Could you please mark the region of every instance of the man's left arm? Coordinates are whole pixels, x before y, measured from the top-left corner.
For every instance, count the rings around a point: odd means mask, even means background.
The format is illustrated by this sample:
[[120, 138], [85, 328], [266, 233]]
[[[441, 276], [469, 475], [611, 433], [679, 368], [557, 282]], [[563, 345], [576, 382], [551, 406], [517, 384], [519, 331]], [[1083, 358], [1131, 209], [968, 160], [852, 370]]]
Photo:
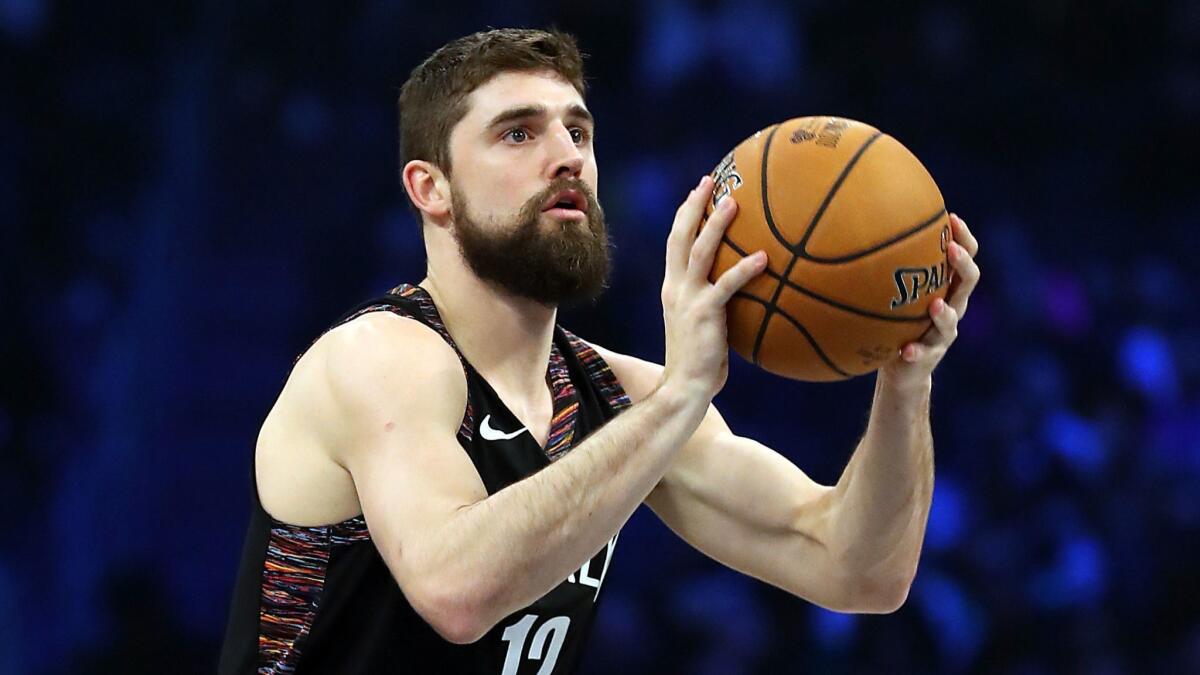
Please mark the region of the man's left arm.
[[891, 611], [903, 604], [916, 573], [933, 493], [934, 475], [933, 443], [929, 417], [932, 372], [957, 336], [957, 328], [981, 273], [974, 259], [979, 245], [965, 223], [953, 213], [950, 217], [953, 236], [947, 251], [954, 276], [945, 300], [934, 300], [929, 307], [933, 326], [921, 340], [904, 346], [899, 357], [879, 369], [869, 422], [863, 437], [837, 484], [836, 532], [831, 535], [836, 543], [834, 550], [845, 566], [854, 571], [871, 586], [882, 589], [882, 608]]
[[[933, 451], [929, 420], [931, 373], [957, 335], [957, 326], [980, 274], [973, 259], [979, 246], [961, 219], [951, 216], [954, 238], [947, 251], [955, 274], [946, 302], [936, 301], [929, 307], [934, 326], [922, 340], [905, 346], [899, 358], [880, 369], [867, 430], [835, 486], [820, 486], [780, 454], [753, 440], [735, 435], [713, 407], [646, 502], [674, 532], [715, 560], [834, 611], [884, 614], [902, 606], [917, 568], [933, 491]], [[658, 376], [655, 365], [601, 350], [634, 400], [651, 392]]]

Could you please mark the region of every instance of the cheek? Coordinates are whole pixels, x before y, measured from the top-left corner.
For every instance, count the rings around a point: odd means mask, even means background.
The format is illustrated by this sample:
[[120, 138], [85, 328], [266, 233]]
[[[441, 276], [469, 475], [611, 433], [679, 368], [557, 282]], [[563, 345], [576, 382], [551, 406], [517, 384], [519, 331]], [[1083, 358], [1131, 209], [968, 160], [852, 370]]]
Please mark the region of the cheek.
[[593, 155], [585, 165], [582, 172], [582, 178], [592, 189], [598, 199], [599, 192], [598, 168]]
[[506, 218], [517, 212], [525, 202], [521, 185], [505, 172], [497, 172], [492, 180], [482, 180], [475, 183], [468, 189], [467, 195], [470, 201], [472, 212], [477, 218], [481, 217], [487, 221]]
[[486, 195], [489, 200], [489, 205], [497, 211], [514, 211], [520, 208], [529, 197], [536, 192], [538, 188], [530, 179], [530, 172], [524, 171], [519, 166], [510, 163], [493, 167], [482, 188], [481, 196]]

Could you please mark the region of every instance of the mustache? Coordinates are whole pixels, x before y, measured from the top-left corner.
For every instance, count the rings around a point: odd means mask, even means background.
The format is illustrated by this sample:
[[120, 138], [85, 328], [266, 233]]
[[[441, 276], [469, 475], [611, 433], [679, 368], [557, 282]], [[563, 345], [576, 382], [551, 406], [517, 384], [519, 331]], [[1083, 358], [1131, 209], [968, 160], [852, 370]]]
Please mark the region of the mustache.
[[543, 204], [553, 196], [565, 190], [576, 190], [582, 194], [587, 202], [587, 219], [589, 223], [595, 222], [594, 218], [603, 216], [603, 211], [592, 189], [584, 182], [574, 178], [560, 177], [555, 179], [544, 189], [529, 199], [522, 209], [521, 220], [525, 223], [541, 214]]

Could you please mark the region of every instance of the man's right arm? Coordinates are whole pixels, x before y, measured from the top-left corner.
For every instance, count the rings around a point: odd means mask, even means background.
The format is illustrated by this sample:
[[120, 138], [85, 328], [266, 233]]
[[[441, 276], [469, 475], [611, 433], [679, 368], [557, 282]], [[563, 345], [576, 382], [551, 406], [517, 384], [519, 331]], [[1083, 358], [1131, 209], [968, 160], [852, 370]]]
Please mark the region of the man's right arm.
[[586, 438], [566, 456], [538, 472], [489, 496], [474, 466], [455, 440], [466, 402], [466, 380], [457, 355], [434, 331], [414, 321], [382, 313], [369, 314], [327, 333], [317, 358], [324, 358], [324, 400], [329, 411], [312, 417], [332, 457], [351, 474], [367, 524], [379, 551], [414, 608], [447, 640], [462, 643], [477, 640], [501, 619], [548, 593], [605, 544], [653, 489], [706, 414], [710, 402], [723, 385], [729, 369], [725, 306], [734, 293], [766, 268], [766, 256], [760, 252], [743, 259], [712, 284], [707, 280], [720, 239], [737, 210], [735, 200], [729, 196], [696, 233], [714, 183], [705, 176], [678, 209], [668, 240], [662, 297], [666, 335], [666, 355], [663, 373], [653, 392]]
[[413, 607], [447, 640], [462, 643], [477, 640], [502, 618], [542, 597], [601, 549], [657, 484], [678, 448], [690, 437], [707, 410], [709, 399], [667, 384], [588, 437], [566, 457], [488, 497], [479, 475], [455, 438], [466, 403], [466, 383], [458, 357], [435, 332], [417, 322], [381, 312], [365, 316], [327, 334], [321, 354], [336, 425], [325, 427], [332, 454], [351, 474], [375, 544]]

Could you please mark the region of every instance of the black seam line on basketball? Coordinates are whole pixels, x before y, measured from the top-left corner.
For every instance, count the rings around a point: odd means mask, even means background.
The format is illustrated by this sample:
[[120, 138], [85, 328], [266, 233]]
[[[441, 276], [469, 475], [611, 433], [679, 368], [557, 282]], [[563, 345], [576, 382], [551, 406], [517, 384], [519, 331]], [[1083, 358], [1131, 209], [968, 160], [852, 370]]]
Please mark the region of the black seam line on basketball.
[[795, 283], [788, 279], [784, 279], [783, 283], [794, 290], [821, 302], [850, 313], [868, 318], [897, 323], [914, 323], [928, 321], [928, 318], [923, 316], [913, 317], [891, 316], [883, 314], [879, 314], [844, 304], [836, 300], [828, 298]]
[[782, 292], [784, 286], [783, 280], [790, 276], [791, 271], [798, 259], [794, 254], [780, 277], [775, 290], [769, 303], [766, 307], [765, 313], [755, 340], [754, 348], [752, 352], [752, 362], [756, 365], [760, 365], [758, 357], [763, 339], [768, 325], [772, 315], [778, 311], [776, 304]]
[[[748, 253], [732, 241], [727, 234], [722, 237], [722, 242], [729, 246], [733, 251], [743, 258], [748, 257]], [[781, 279], [780, 274], [773, 272], [769, 267], [764, 269], [764, 273], [770, 277], [777, 280]]]
[[[740, 257], [747, 257], [748, 253], [729, 238], [728, 233], [723, 234], [721, 242], [726, 244], [737, 253]], [[772, 273], [768, 268], [765, 272]]]
[[774, 236], [782, 245], [790, 251], [794, 250], [794, 246], [786, 239], [778, 229], [773, 219], [769, 202], [767, 180], [769, 151], [774, 137], [780, 126], [776, 124], [769, 132], [763, 148], [761, 164], [760, 189], [763, 211], [767, 225]]
[[[892, 316], [875, 313], [844, 304], [839, 301], [824, 296], [810, 289], [797, 284], [789, 279], [784, 279], [778, 274], [768, 268], [763, 271], [767, 276], [782, 282], [790, 288], [824, 303], [851, 313], [869, 318], [901, 323], [926, 321], [927, 317], [922, 316], [914, 317]], [[747, 257], [747, 253], [725, 236], [722, 241], [742, 257]], [[759, 303], [766, 304], [763, 300], [754, 297]]]
[[822, 264], [836, 264], [854, 261], [872, 254], [910, 237], [939, 222], [946, 213], [947, 209], [943, 208], [935, 215], [916, 226], [897, 235], [890, 239], [868, 249], [850, 255], [838, 257], [822, 257], [812, 256], [803, 251], [799, 253], [800, 257], [807, 261]]
[[743, 291], [736, 291], [732, 297], [748, 300], [756, 303], [765, 307], [767, 306], [767, 302], [757, 297]]
[[780, 311], [775, 312], [791, 323], [808, 341], [814, 350], [826, 365], [837, 373], [846, 378], [852, 377], [852, 375], [844, 371], [836, 366], [820, 347], [816, 341], [806, 329], [797, 321], [785, 312]]
[[796, 254], [803, 253], [812, 234], [819, 223], [828, 206], [836, 195], [846, 178], [865, 152], [876, 140], [882, 136], [882, 132], [877, 131], [863, 143], [846, 165], [826, 195], [801, 239], [792, 250]]

